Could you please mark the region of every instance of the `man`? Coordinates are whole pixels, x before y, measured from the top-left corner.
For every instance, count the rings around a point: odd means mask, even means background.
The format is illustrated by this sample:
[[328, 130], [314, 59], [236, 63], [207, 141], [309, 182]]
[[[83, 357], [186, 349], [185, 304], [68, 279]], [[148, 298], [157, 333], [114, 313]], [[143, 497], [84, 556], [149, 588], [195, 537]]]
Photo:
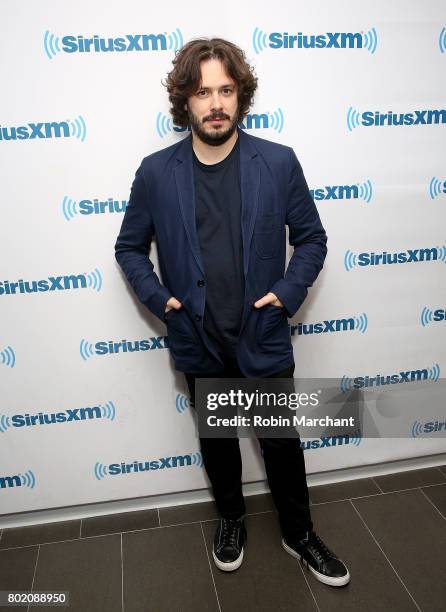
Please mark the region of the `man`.
[[[170, 350], [176, 369], [185, 373], [193, 405], [196, 377], [233, 378], [250, 377], [293, 378], [294, 360], [287, 319], [295, 314], [321, 269], [326, 255], [326, 235], [293, 149], [246, 134], [238, 127], [252, 104], [257, 82], [241, 48], [223, 39], [199, 39], [190, 42], [177, 53], [166, 82], [174, 124], [184, 128], [191, 127], [191, 134], [180, 142], [146, 157], [137, 171], [116, 247], [116, 258], [141, 302], [167, 326]], [[297, 438], [259, 438], [270, 489], [278, 511], [285, 551], [305, 562], [317, 579], [332, 586], [346, 585], [350, 578], [347, 568], [314, 532], [310, 514], [303, 453]], [[213, 557], [218, 568], [227, 572], [237, 569], [242, 561], [246, 536], [241, 478], [242, 467], [238, 437], [228, 438], [200, 438], [201, 453], [221, 518], [214, 540]], [[154, 233], [156, 237], [162, 283], [154, 271], [148, 253]], [[295, 249], [284, 275], [286, 250], [285, 224], [289, 226], [289, 242]]]

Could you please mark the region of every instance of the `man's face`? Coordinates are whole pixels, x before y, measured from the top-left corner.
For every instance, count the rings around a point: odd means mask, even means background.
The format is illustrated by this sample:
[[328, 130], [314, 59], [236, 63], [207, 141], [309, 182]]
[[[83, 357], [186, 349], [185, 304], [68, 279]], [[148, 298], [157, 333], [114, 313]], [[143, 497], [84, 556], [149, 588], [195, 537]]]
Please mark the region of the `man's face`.
[[227, 75], [223, 63], [217, 58], [201, 62], [201, 80], [200, 87], [196, 93], [188, 98], [186, 107], [188, 111], [189, 121], [194, 134], [200, 138], [204, 143], [214, 146], [219, 146], [228, 140], [236, 129], [238, 116], [238, 100], [236, 83]]

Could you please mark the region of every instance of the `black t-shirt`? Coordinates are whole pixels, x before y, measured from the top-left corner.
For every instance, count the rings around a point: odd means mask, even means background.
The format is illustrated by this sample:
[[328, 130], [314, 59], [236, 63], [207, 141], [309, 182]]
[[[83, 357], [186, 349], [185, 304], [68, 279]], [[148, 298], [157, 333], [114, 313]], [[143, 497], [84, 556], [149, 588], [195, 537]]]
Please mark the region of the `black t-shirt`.
[[242, 316], [244, 297], [243, 251], [242, 246], [239, 143], [238, 139], [227, 157], [219, 163], [210, 165], [200, 163], [194, 152], [194, 176], [196, 200], [196, 225], [205, 273], [206, 300], [204, 318], [204, 328], [222, 354], [235, 357]]

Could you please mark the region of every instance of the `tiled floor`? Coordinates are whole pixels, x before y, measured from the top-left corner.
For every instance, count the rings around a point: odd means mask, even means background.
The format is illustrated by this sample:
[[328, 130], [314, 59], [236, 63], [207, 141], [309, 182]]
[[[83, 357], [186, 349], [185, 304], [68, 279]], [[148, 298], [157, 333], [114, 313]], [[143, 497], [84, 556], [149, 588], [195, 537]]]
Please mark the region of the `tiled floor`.
[[446, 468], [429, 468], [414, 471], [311, 488], [312, 514], [316, 529], [327, 543], [348, 565], [352, 579], [347, 587], [336, 589], [321, 584], [282, 549], [277, 518], [269, 495], [247, 497], [247, 522], [248, 538], [243, 566], [235, 573], [224, 573], [213, 567], [211, 551], [217, 515], [212, 502], [169, 508], [164, 508], [21, 528], [2, 530], [0, 542], [0, 590], [64, 590], [70, 592], [70, 612], [233, 612], [342, 611], [443, 612], [446, 608]]

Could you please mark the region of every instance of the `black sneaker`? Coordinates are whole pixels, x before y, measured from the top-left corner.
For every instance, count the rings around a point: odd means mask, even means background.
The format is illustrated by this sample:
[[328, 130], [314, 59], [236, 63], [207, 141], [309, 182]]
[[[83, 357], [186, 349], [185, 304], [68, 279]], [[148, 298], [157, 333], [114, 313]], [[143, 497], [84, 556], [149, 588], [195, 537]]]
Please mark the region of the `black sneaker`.
[[294, 557], [301, 560], [319, 581], [330, 586], [345, 586], [350, 580], [350, 575], [347, 568], [344, 564], [332, 551], [328, 549], [319, 536], [313, 531], [307, 533], [307, 537], [294, 543], [282, 539], [282, 544], [285, 550]]
[[247, 536], [243, 518], [237, 520], [225, 519], [221, 519], [214, 538], [213, 554], [214, 562], [219, 569], [225, 571], [233, 571], [239, 568], [243, 560], [243, 546]]

